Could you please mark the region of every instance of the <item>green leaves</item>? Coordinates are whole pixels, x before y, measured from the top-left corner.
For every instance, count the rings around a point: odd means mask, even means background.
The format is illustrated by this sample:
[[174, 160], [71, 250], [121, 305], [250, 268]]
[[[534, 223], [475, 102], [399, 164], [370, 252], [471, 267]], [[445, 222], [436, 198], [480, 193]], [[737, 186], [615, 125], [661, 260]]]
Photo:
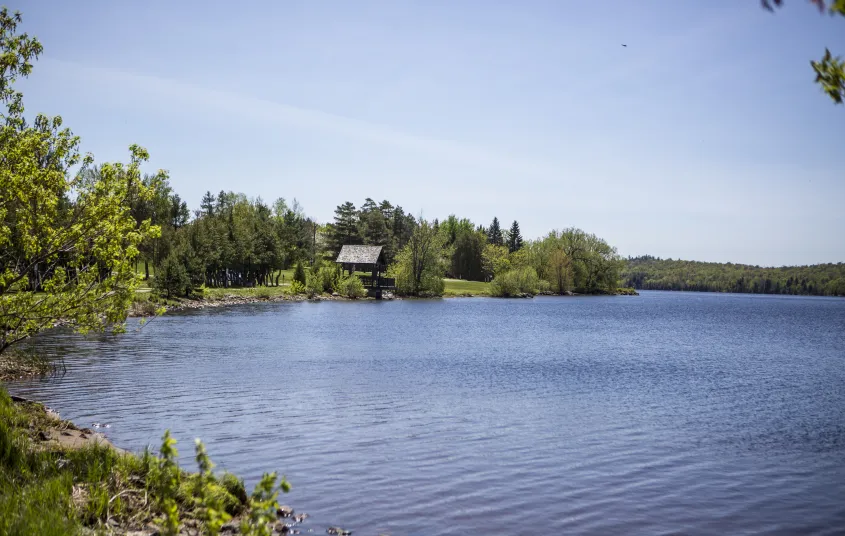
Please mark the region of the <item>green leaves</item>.
[[845, 97], [845, 61], [840, 57], [833, 57], [829, 49], [826, 49], [825, 54], [820, 61], [810, 61], [811, 65], [816, 75], [815, 82], [821, 85], [824, 92], [837, 104], [842, 104]]
[[270, 536], [273, 531], [273, 525], [277, 518], [278, 500], [279, 490], [287, 494], [292, 488], [283, 476], [277, 487], [278, 474], [274, 473], [264, 473], [261, 480], [256, 486], [249, 500], [248, 509], [240, 527], [241, 534], [251, 536]]
[[444, 238], [442, 234], [424, 219], [420, 219], [419, 224], [414, 230], [408, 242], [396, 257], [396, 261], [389, 268], [388, 275], [396, 278], [397, 292], [402, 295], [423, 296], [438, 296], [442, 294], [444, 289], [443, 277], [445, 270], [443, 258]]
[[175, 447], [177, 441], [171, 437], [170, 431], [166, 430], [163, 436], [157, 472], [151, 486], [156, 491], [156, 495], [162, 514], [159, 520], [163, 536], [177, 536], [180, 527], [179, 514], [176, 499], [181, 474], [176, 459], [179, 453]]
[[210, 492], [210, 487], [215, 481], [212, 471], [214, 465], [211, 461], [202, 442], [197, 438], [195, 442], [196, 459], [199, 470], [199, 474], [196, 483], [196, 494], [199, 511], [199, 517], [203, 522], [206, 533], [212, 536], [216, 536], [224, 524], [232, 518], [225, 510], [219, 495]]
[[[840, 57], [833, 57], [830, 51], [826, 49], [825, 54], [820, 61], [811, 61], [811, 65], [816, 75], [815, 82], [819, 84], [824, 92], [837, 104], [842, 104], [845, 97], [845, 64]], [[845, 17], [845, 0], [833, 0], [827, 9], [828, 3], [824, 0], [809, 0], [816, 5], [821, 13], [828, 12], [832, 15], [839, 15]], [[783, 0], [761, 0], [762, 7], [773, 12], [773, 6], [780, 7]]]
[[[140, 167], [149, 157], [147, 151], [136, 145], [130, 146], [130, 164], [104, 164], [95, 173], [91, 173], [92, 156], [81, 157], [78, 138], [64, 126], [61, 117], [36, 116], [31, 126], [23, 119], [23, 96], [13, 88], [17, 77], [28, 75], [43, 47], [34, 39], [16, 32], [20, 17], [2, 9], [0, 13], [0, 99], [6, 106], [0, 133], [0, 329], [0, 351], [60, 321], [82, 332], [114, 329], [120, 331], [138, 281], [132, 263], [143, 239], [159, 235], [159, 229], [147, 220], [137, 224], [130, 214], [128, 200], [131, 193], [142, 199], [151, 195], [152, 187], [140, 181]], [[81, 171], [74, 175], [69, 170], [81, 163]], [[161, 171], [152, 183], [167, 177]]]

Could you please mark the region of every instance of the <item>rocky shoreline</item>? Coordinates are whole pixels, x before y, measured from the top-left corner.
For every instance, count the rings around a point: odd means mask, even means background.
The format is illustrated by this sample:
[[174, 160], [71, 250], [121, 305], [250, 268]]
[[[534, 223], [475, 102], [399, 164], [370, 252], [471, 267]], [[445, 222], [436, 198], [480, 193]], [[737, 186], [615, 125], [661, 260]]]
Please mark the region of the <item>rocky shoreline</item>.
[[[311, 297], [303, 294], [294, 295], [282, 294], [267, 296], [257, 296], [230, 294], [217, 298], [182, 299], [178, 304], [171, 304], [163, 306], [167, 312], [174, 312], [259, 303], [293, 302], [350, 301], [376, 301], [373, 297], [357, 298], [348, 298], [335, 293], [330, 295], [324, 294]], [[136, 302], [130, 306], [128, 317], [146, 317], [155, 315], [156, 305], [151, 302], [142, 303]], [[438, 297], [443, 299], [456, 298], [493, 298], [488, 294], [475, 294], [468, 292], [464, 293], [451, 293]], [[581, 296], [583, 295], [568, 291], [563, 294], [557, 294], [546, 291], [536, 294], [546, 296]], [[401, 297], [388, 293], [381, 299], [386, 300], [419, 299], [431, 299], [427, 298]], [[639, 296], [638, 292], [633, 289], [619, 289], [616, 295]], [[535, 294], [525, 293], [506, 297], [511, 299], [515, 298], [519, 299], [534, 298]]]
[[[361, 301], [376, 300], [373, 298], [360, 298], [354, 299], [341, 296], [337, 294], [327, 295], [318, 295], [311, 297], [304, 295], [248, 296], [246, 295], [228, 294], [221, 298], [184, 299], [177, 304], [169, 304], [164, 306], [165, 312], [174, 312], [259, 303], [296, 302], [347, 301]], [[128, 313], [128, 317], [137, 317], [154, 316], [155, 304], [140, 304], [136, 302], [131, 305]], [[402, 299], [391, 295], [383, 298], [385, 300]]]

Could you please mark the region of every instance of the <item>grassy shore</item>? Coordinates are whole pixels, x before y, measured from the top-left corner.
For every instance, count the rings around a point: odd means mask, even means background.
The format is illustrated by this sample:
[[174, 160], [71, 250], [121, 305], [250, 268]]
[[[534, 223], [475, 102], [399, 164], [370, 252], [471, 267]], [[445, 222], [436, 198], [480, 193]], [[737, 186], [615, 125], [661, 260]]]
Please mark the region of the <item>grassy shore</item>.
[[490, 296], [490, 283], [477, 281], [471, 281], [452, 279], [444, 279], [445, 287], [444, 296]]
[[[246, 534], [267, 534], [285, 532], [294, 524], [302, 522], [305, 516], [292, 516], [292, 509], [280, 508], [276, 499], [279, 491], [287, 491], [291, 488], [283, 478], [279, 483], [275, 473], [267, 475], [251, 495], [247, 494], [242, 480], [229, 473], [216, 475], [210, 471], [212, 465], [200, 443], [197, 448], [198, 473], [184, 472], [176, 463], [172, 440], [165, 440], [159, 457], [148, 451], [138, 456], [117, 449], [101, 435], [63, 420], [40, 404], [10, 397], [4, 388], [0, 388], [0, 535], [27, 535], [122, 534], [132, 531], [138, 535], [167, 534], [210, 534], [221, 528]], [[289, 522], [280, 521], [279, 516], [290, 517]]]

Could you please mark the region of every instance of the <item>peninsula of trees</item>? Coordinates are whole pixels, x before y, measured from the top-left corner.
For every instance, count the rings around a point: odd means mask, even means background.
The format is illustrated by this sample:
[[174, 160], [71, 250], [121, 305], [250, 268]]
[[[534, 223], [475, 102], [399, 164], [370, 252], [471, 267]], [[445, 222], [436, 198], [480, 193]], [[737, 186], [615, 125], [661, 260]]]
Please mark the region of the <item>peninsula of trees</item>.
[[[524, 240], [516, 220], [504, 231], [497, 217], [485, 226], [454, 215], [429, 221], [416, 217], [386, 199], [379, 202], [367, 197], [359, 208], [349, 201], [337, 205], [333, 221], [322, 225], [306, 215], [298, 202], [281, 198], [271, 203], [230, 192], [206, 193], [192, 216], [185, 203], [164, 181], [145, 178], [137, 184], [155, 190], [153, 196], [130, 196], [131, 212], [139, 225], [148, 220], [162, 231], [158, 235], [146, 237], [139, 248], [147, 279], [153, 266], [154, 280], [176, 286], [175, 293], [189, 294], [198, 287], [279, 286], [279, 271], [297, 267], [299, 283], [318, 292], [330, 290], [339, 280], [333, 261], [343, 244], [382, 245], [390, 274], [397, 278], [398, 292], [407, 295], [441, 295], [445, 278], [493, 282], [493, 294], [505, 296], [550, 292], [615, 293], [623, 262], [614, 249], [597, 236], [572, 228], [556, 231], [536, 240]], [[97, 181], [97, 168], [87, 171]]]

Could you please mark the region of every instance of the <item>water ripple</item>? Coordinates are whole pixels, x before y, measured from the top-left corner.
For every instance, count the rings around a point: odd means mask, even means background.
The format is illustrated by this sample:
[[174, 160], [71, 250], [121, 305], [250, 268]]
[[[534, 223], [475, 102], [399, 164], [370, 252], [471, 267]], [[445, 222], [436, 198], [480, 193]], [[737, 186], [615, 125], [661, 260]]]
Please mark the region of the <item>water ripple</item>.
[[183, 463], [191, 464], [190, 439], [201, 435], [218, 466], [256, 481], [264, 470], [280, 470], [295, 484], [287, 501], [312, 514], [312, 527], [338, 524], [362, 534], [620, 534], [836, 534], [845, 531], [845, 300], [646, 292], [639, 298], [545, 298], [515, 301], [482, 299], [377, 303], [269, 304], [168, 315], [126, 336], [77, 336], [56, 330], [36, 340], [39, 351], [64, 359], [69, 371], [62, 377], [13, 383], [11, 391], [43, 400], [80, 424], [109, 423], [108, 435], [122, 446], [137, 450], [158, 442], [165, 427], [181, 440]]

